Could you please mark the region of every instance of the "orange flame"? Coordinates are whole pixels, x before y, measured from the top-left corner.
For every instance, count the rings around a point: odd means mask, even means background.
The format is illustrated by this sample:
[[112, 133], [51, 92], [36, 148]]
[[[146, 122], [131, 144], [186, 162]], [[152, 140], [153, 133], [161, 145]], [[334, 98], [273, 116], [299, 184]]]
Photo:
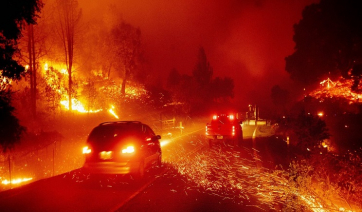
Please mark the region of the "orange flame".
[[349, 100], [350, 103], [358, 102], [360, 101], [358, 100], [362, 98], [362, 95], [355, 92], [351, 90], [351, 88], [353, 84], [353, 79], [345, 79], [341, 77], [338, 81], [334, 82], [328, 78], [327, 80], [323, 80], [320, 84], [321, 86], [317, 89], [311, 92], [310, 95], [311, 96], [321, 100], [322, 101], [326, 98], [343, 98]]
[[[92, 110], [86, 110], [83, 105], [80, 101], [74, 98], [72, 98], [72, 111], [77, 111], [81, 113], [97, 113], [101, 111], [102, 111], [102, 109]], [[68, 96], [64, 95], [65, 100], [63, 100], [59, 103], [64, 106], [65, 109], [69, 110], [69, 100]]]
[[11, 182], [8, 180], [4, 180], [3, 179], [2, 184], [6, 185], [11, 184], [18, 184], [32, 180], [34, 178], [17, 178], [19, 179], [15, 179], [11, 180]]

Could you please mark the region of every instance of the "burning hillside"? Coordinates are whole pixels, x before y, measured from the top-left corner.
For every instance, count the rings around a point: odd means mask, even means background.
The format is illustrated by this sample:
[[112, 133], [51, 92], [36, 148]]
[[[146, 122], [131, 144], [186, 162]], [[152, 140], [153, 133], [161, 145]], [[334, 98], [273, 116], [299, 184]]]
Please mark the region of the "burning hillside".
[[[122, 95], [121, 90], [121, 79], [117, 78], [113, 79], [103, 76], [102, 71], [98, 72], [92, 71], [87, 77], [83, 76], [78, 73], [74, 75], [72, 91], [71, 110], [76, 113], [98, 113], [102, 111], [106, 111], [114, 118], [119, 119], [119, 115], [116, 110], [120, 108], [120, 100]], [[47, 111], [52, 114], [56, 114], [62, 111], [69, 111], [69, 102], [68, 73], [65, 64], [56, 63], [49, 61], [44, 62], [40, 62], [41, 66], [38, 71], [37, 90], [37, 106], [40, 111]], [[129, 82], [125, 90], [125, 94], [122, 96], [128, 99], [136, 99], [147, 98], [147, 94], [143, 86], [133, 82]], [[17, 93], [20, 107], [27, 107], [23, 102], [30, 97], [27, 93], [29, 88], [29, 83], [27, 77], [18, 83], [11, 83], [13, 90], [17, 90]]]
[[315, 98], [320, 100], [322, 102], [327, 98], [340, 98], [348, 100], [350, 104], [355, 103], [359, 103], [361, 98], [362, 98], [362, 94], [358, 93], [355, 92], [351, 90], [351, 87], [353, 83], [353, 79], [345, 79], [341, 77], [336, 81], [334, 82], [330, 79], [329, 78], [320, 82], [320, 86], [309, 94], [311, 96]]

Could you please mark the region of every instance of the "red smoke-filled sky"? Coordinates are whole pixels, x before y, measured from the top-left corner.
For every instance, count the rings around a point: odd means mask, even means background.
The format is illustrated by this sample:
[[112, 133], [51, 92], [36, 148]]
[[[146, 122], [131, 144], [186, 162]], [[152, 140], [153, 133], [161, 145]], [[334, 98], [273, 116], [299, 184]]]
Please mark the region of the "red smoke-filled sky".
[[142, 0], [79, 0], [79, 5], [83, 10], [84, 18], [101, 16], [111, 4], [119, 10], [119, 14], [127, 22], [141, 29], [142, 39], [150, 70], [164, 80], [171, 69], [176, 68], [180, 73], [191, 74], [196, 62], [199, 46], [204, 47], [208, 59], [214, 71], [214, 77], [223, 77], [228, 76], [234, 79], [235, 85], [235, 102], [243, 104], [264, 104], [270, 102], [271, 87], [277, 84], [282, 86], [291, 85], [288, 74], [285, 70], [285, 57], [293, 53], [294, 43], [292, 39], [293, 35], [293, 24], [298, 23], [301, 18], [301, 14], [304, 7], [312, 3], [317, 3], [317, 0], [181, 0], [154, 0], [150, 1]]

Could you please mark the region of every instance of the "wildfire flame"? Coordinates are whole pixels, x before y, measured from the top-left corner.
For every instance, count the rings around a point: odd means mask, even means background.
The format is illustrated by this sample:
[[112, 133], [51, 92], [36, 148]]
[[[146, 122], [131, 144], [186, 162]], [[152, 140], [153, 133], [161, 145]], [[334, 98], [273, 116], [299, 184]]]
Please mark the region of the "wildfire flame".
[[[77, 111], [81, 113], [97, 113], [103, 110], [101, 109], [88, 109], [90, 110], [85, 109], [84, 105], [77, 99], [76, 98], [72, 98], [71, 103], [72, 101], [72, 106], [71, 110], [73, 111]], [[64, 99], [60, 101], [60, 104], [63, 105], [66, 110], [70, 110], [69, 107], [69, 96], [65, 93], [58, 89], [56, 89], [57, 92], [62, 95], [62, 99]], [[61, 70], [60, 73], [65, 75], [68, 74], [68, 73], [66, 69], [64, 69], [64, 66], [57, 64], [52, 64], [52, 67], [57, 69]], [[44, 71], [49, 71], [49, 67], [48, 63], [44, 63]], [[47, 81], [48, 85], [52, 86], [52, 82], [51, 79], [48, 79]]]
[[34, 178], [17, 178], [19, 179], [15, 179], [11, 180], [11, 182], [8, 180], [4, 180], [3, 179], [2, 184], [6, 185], [11, 184], [18, 184], [32, 180]]
[[[69, 108], [69, 96], [66, 90], [58, 87], [67, 86], [63, 84], [59, 85], [54, 83], [59, 83], [59, 80], [63, 80], [56, 77], [60, 75], [69, 75], [65, 65], [61, 63], [43, 62], [42, 73], [47, 84], [49, 86], [56, 92], [61, 96], [60, 104], [64, 110], [70, 110], [75, 111], [81, 113], [97, 113], [104, 110], [106, 108], [87, 108], [85, 103], [74, 97], [71, 98], [72, 108]], [[126, 93], [128, 97], [133, 98], [137, 98], [145, 94], [146, 92], [142, 87], [134, 86], [128, 86], [126, 89]], [[115, 113], [115, 108], [112, 104], [108, 112], [117, 119], [120, 117]], [[100, 75], [95, 73], [95, 77]], [[119, 88], [115, 84], [115, 89]], [[67, 77], [64, 78], [67, 79]]]
[[4, 71], [0, 70], [0, 90], [6, 89], [8, 86], [12, 84], [12, 79], [10, 79], [6, 77], [2, 76], [2, 72]]
[[[92, 110], [86, 110], [83, 105], [80, 101], [74, 98], [72, 98], [72, 109], [73, 111], [77, 111], [83, 113], [97, 113], [101, 111], [102, 111], [102, 109]], [[69, 99], [66, 95], [66, 100], [63, 100], [59, 103], [64, 106], [65, 109], [69, 110]]]

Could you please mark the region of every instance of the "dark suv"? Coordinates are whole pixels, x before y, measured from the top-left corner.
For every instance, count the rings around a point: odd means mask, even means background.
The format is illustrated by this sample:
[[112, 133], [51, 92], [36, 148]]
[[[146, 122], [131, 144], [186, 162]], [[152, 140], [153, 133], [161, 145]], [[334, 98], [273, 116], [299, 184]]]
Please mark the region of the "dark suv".
[[90, 173], [107, 174], [130, 174], [139, 179], [144, 176], [145, 169], [149, 168], [154, 164], [160, 166], [162, 154], [159, 139], [161, 139], [161, 135], [156, 135], [151, 128], [147, 125], [137, 121], [119, 121], [117, 122], [108, 122], [102, 123], [93, 129], [88, 137], [86, 146], [83, 148], [83, 152], [86, 156], [85, 162], [83, 168], [86, 171]]

